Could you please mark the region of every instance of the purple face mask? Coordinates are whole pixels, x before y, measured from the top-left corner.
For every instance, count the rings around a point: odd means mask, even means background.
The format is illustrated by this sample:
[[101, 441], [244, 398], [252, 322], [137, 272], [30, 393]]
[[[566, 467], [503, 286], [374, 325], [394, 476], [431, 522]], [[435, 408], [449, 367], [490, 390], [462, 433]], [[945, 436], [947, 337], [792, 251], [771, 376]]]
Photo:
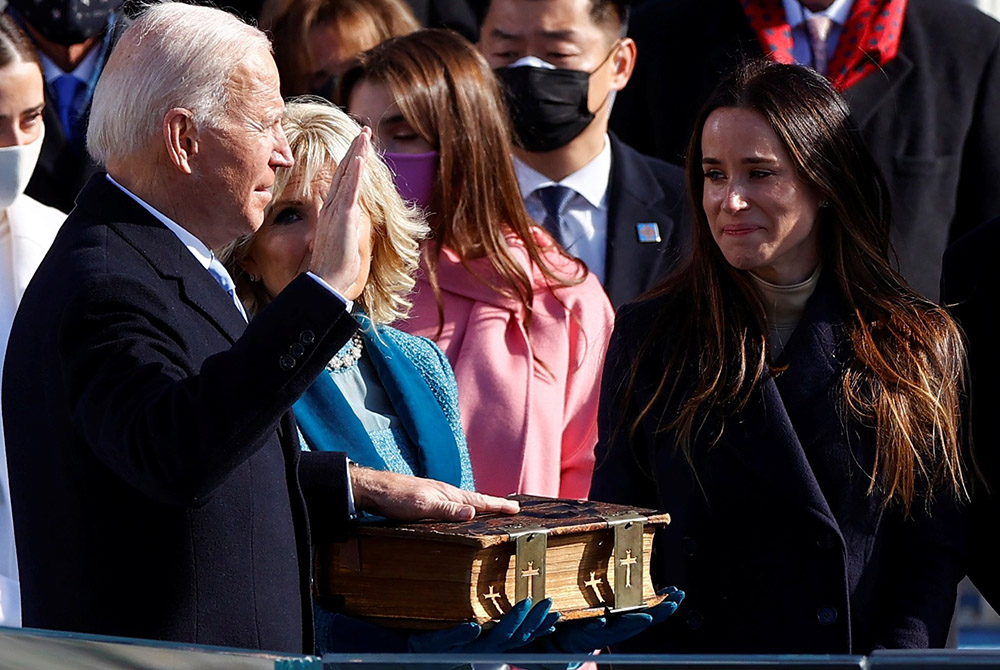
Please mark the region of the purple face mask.
[[438, 161], [438, 152], [432, 151], [427, 153], [411, 154], [396, 153], [388, 152], [384, 153], [384, 159], [394, 174], [397, 189], [404, 199], [411, 202], [425, 210], [430, 207], [433, 197]]

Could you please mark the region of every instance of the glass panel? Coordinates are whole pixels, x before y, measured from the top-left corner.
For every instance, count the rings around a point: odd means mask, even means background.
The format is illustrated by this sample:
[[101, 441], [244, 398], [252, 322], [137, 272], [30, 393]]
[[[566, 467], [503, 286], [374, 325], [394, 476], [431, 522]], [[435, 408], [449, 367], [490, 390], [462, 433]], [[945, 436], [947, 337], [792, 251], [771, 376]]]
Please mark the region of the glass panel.
[[261, 653], [232, 649], [60, 632], [0, 627], [0, 667], [6, 668], [60, 670], [320, 670], [321, 666], [318, 657]]

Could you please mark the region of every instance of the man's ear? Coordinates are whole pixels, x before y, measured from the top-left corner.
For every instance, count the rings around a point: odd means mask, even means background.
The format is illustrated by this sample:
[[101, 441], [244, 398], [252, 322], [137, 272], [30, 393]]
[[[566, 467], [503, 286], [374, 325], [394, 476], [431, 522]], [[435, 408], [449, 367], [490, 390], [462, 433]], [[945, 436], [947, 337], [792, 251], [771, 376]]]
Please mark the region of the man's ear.
[[611, 91], [621, 91], [626, 85], [632, 75], [635, 65], [637, 54], [637, 49], [635, 43], [631, 38], [626, 37], [621, 39], [612, 57], [612, 78], [610, 84]]
[[163, 134], [168, 158], [173, 165], [184, 174], [193, 174], [192, 162], [199, 152], [199, 142], [198, 131], [191, 111], [183, 108], [173, 108], [166, 113], [163, 122]]

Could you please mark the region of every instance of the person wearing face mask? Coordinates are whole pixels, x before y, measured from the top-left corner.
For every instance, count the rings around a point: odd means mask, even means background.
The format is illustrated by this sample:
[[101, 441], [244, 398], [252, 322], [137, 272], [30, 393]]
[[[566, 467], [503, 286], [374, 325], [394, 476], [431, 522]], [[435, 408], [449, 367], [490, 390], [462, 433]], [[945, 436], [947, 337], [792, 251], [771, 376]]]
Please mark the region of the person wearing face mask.
[[[28, 41], [9, 16], [0, 15], [0, 370], [15, 311], [28, 282], [51, 243], [65, 216], [59, 211], [41, 204], [23, 193], [37, 161], [45, 132], [42, 117], [44, 105], [42, 76], [37, 56]], [[0, 430], [0, 626], [19, 626], [21, 621], [18, 576], [3, 434]]]
[[639, 150], [680, 165], [700, 107], [720, 79], [746, 58], [768, 56], [780, 62], [805, 64], [826, 75], [847, 100], [858, 130], [887, 180], [893, 203], [892, 236], [897, 268], [914, 288], [932, 300], [938, 296], [943, 254], [948, 243], [1000, 214], [1000, 156], [995, 149], [1000, 127], [1000, 23], [971, 6], [951, 0], [676, 0], [648, 3], [636, 9], [629, 33], [643, 54], [629, 86], [619, 96], [610, 124], [616, 133]]
[[611, 306], [595, 277], [560, 247], [529, 217], [522, 202], [510, 156], [510, 130], [496, 78], [481, 55], [465, 39], [447, 31], [425, 30], [384, 43], [360, 56], [358, 66], [346, 72], [341, 89], [351, 114], [372, 126], [404, 196], [426, 211], [432, 234], [422, 249], [422, 260], [410, 316], [397, 326], [408, 333], [430, 337], [445, 351], [455, 371], [464, 426], [477, 485], [484, 491], [576, 498], [587, 495], [596, 440], [597, 378], [613, 318]]
[[7, 10], [34, 44], [39, 56], [45, 81], [45, 125], [47, 130], [36, 169], [26, 190], [27, 194], [41, 202], [66, 212], [72, 210], [77, 195], [87, 181], [98, 169], [86, 151], [86, 122], [94, 90], [117, 33], [119, 9], [123, 0], [8, 0]]
[[589, 270], [599, 278], [615, 307], [636, 297], [674, 267], [691, 235], [682, 170], [638, 153], [608, 132], [608, 119], [616, 93], [628, 83], [637, 57], [634, 41], [624, 36], [630, 3], [618, 0], [494, 0], [482, 4], [479, 48], [504, 85], [517, 142], [514, 153], [518, 181], [530, 216], [546, 227], [569, 252], [586, 263]]
[[[402, 200], [384, 163], [374, 154], [368, 156], [359, 198], [363, 214], [360, 221], [362, 268], [357, 282], [345, 297], [355, 302], [354, 316], [363, 326], [328, 363], [325, 370], [293, 406], [303, 451], [344, 451], [352, 462], [364, 467], [430, 478], [469, 490], [474, 488], [471, 464], [461, 423], [454, 375], [446, 357], [432, 341], [410, 335], [387, 325], [407, 314], [421, 242], [429, 232], [421, 211]], [[294, 279], [303, 263], [308, 261], [333, 173], [362, 128], [336, 106], [296, 100], [287, 104], [283, 124], [294, 164], [275, 173], [274, 197], [265, 210], [263, 226], [228, 245], [218, 254], [234, 281], [249, 318], [257, 316]], [[317, 652], [407, 651], [481, 653], [509, 651], [550, 632], [558, 617], [547, 600], [534, 606], [527, 600], [506, 614], [502, 622], [484, 634], [479, 625], [465, 625], [425, 635], [415, 631], [389, 630], [335, 613], [335, 605], [316, 607]]]

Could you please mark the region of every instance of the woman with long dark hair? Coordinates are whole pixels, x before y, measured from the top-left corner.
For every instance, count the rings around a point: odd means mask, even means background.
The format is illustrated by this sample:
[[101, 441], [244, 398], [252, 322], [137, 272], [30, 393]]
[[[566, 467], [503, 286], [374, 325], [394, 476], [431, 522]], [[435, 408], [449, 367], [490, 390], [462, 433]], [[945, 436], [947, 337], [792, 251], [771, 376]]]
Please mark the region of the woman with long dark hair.
[[421, 267], [409, 317], [399, 328], [435, 340], [452, 363], [458, 384], [459, 402], [478, 489], [503, 495], [514, 492], [572, 498], [585, 497], [589, 489], [597, 434], [598, 382], [614, 314], [599, 282], [531, 220], [524, 207], [511, 159], [511, 133], [495, 76], [473, 46], [453, 32], [426, 30], [387, 41], [359, 57], [359, 66], [345, 74], [341, 93], [351, 113], [371, 125], [404, 195], [427, 211], [431, 235], [423, 245]]
[[674, 652], [867, 653], [876, 648], [941, 646], [945, 642], [959, 577], [960, 524], [955, 522], [956, 503], [968, 496], [957, 436], [965, 353], [959, 331], [947, 313], [909, 288], [890, 264], [888, 195], [882, 177], [848, 118], [848, 106], [823, 77], [804, 67], [758, 62], [745, 65], [721, 84], [702, 111], [688, 150], [688, 178], [697, 218], [692, 256], [649, 297], [620, 311], [606, 364], [600, 411], [600, 436], [592, 498], [668, 509], [674, 521], [658, 538], [652, 571], [656, 580], [678, 584], [690, 595], [679, 615], [646, 638], [649, 646]]

